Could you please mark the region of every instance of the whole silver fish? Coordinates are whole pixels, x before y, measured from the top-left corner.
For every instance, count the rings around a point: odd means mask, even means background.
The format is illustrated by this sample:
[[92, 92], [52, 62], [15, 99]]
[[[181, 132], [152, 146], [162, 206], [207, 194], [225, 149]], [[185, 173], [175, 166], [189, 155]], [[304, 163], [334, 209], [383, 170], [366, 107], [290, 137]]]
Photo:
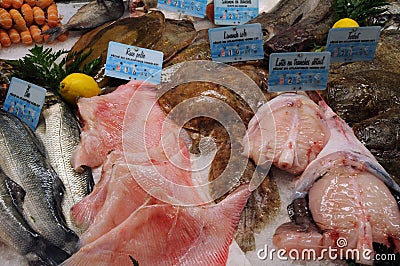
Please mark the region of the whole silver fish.
[[64, 185], [46, 158], [43, 145], [28, 126], [13, 115], [1, 109], [0, 114], [0, 166], [8, 177], [21, 186], [26, 193], [25, 199], [23, 203], [23, 213], [25, 218], [31, 227], [54, 245], [64, 250], [70, 254], [76, 251], [76, 244], [78, 240], [78, 236], [70, 229], [66, 225], [61, 208], [61, 203], [64, 192]]
[[58, 265], [69, 257], [67, 253], [52, 245], [30, 227], [24, 218], [20, 211], [25, 195], [25, 191], [17, 184], [10, 179], [0, 167], [0, 240], [17, 251], [26, 258], [31, 265]]
[[92, 29], [104, 24], [109, 21], [115, 20], [119, 18], [124, 14], [125, 10], [125, 6], [123, 0], [98, 0], [96, 1], [92, 1], [78, 9], [77, 13], [72, 16], [67, 23], [61, 26], [51, 28], [43, 32], [42, 34], [50, 34], [48, 41], [49, 43], [65, 32], [71, 30], [81, 30]]
[[42, 116], [35, 132], [44, 145], [46, 152], [47, 158], [63, 183], [65, 188], [65, 191], [62, 203], [62, 208], [65, 219], [69, 228], [73, 229], [77, 234], [82, 233], [80, 228], [76, 227], [71, 218], [70, 211], [71, 207], [81, 200], [91, 192], [94, 184], [93, 178], [89, 168], [82, 169], [80, 173], [76, 172], [71, 165], [70, 159], [73, 151], [79, 143], [80, 135], [80, 131], [79, 122], [67, 104], [57, 96], [49, 91], [46, 96], [42, 111]]

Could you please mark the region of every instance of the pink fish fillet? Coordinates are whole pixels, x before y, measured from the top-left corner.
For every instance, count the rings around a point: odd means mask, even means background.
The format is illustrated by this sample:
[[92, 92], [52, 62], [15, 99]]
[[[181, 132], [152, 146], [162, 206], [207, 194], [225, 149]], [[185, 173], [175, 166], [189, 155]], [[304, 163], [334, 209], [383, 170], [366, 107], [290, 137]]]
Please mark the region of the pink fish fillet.
[[61, 265], [75, 265], [132, 265], [131, 257], [137, 260], [140, 265], [225, 265], [227, 260], [229, 246], [232, 240], [233, 233], [240, 218], [240, 214], [244, 207], [250, 194], [246, 185], [238, 189], [218, 204], [209, 206], [184, 207], [159, 204], [141, 207], [131, 214], [126, 220], [109, 232], [96, 240], [84, 246], [76, 253]]
[[[308, 194], [309, 200], [309, 210], [318, 229], [313, 227], [301, 230], [301, 226], [292, 222], [282, 225], [277, 229], [273, 238], [274, 244], [280, 248], [304, 250], [306, 248], [312, 248], [318, 253], [324, 248], [341, 248], [345, 254], [342, 258], [351, 258], [362, 264], [373, 264], [373, 259], [363, 255], [373, 251], [372, 242], [378, 242], [388, 246], [394, 245], [395, 251], [400, 251], [400, 213], [398, 205], [389, 188], [397, 192], [399, 188], [371, 154], [355, 137], [350, 127], [325, 104], [320, 103], [325, 110], [325, 119], [331, 131], [329, 141], [314, 161], [310, 163], [296, 184], [293, 200], [303, 198]], [[359, 256], [353, 254], [349, 250], [358, 252]]]
[[106, 200], [108, 189], [108, 183], [109, 183], [114, 170], [115, 170], [113, 166], [118, 162], [123, 160], [123, 156], [121, 151], [113, 151], [108, 155], [106, 160], [102, 166], [101, 176], [99, 182], [94, 186], [93, 191], [79, 202], [74, 205], [71, 209], [71, 216], [75, 224], [81, 228], [87, 229], [93, 221], [95, 217], [103, 206], [105, 200]]
[[[81, 140], [72, 156], [71, 162], [74, 168], [77, 169], [84, 165], [91, 167], [96, 167], [101, 165], [105, 161], [107, 154], [114, 150], [118, 150], [122, 151], [122, 132], [124, 119], [133, 119], [144, 115], [141, 110], [145, 109], [149, 102], [154, 103], [154, 85], [132, 81], [125, 85], [119, 86], [114, 92], [89, 98], [83, 98], [79, 99], [78, 104], [79, 112], [84, 125], [81, 135]], [[127, 114], [126, 110], [131, 99], [136, 92], [140, 93], [142, 101], [131, 103], [135, 106], [136, 112]], [[147, 146], [142, 146], [142, 151]], [[147, 143], [148, 147], [153, 143]]]
[[[126, 218], [145, 201], [146, 193], [141, 187], [148, 191], [156, 189], [158, 194], [163, 200], [176, 199], [181, 203], [201, 203], [201, 198], [194, 192], [190, 169], [189, 151], [185, 142], [181, 137], [180, 130], [175, 124], [168, 120], [158, 105], [156, 99], [156, 91], [152, 86], [136, 87], [136, 92], [129, 98], [110, 97], [106, 95], [98, 97], [107, 97], [107, 101], [99, 100], [100, 103], [108, 105], [112, 104], [111, 100], [130, 102], [126, 106], [125, 115], [119, 111], [119, 115], [125, 118], [118, 123], [123, 123], [119, 138], [122, 143], [117, 145], [114, 150], [110, 153], [106, 162], [103, 166], [102, 176], [100, 181], [95, 187], [93, 192], [72, 208], [72, 216], [77, 224], [91, 225], [81, 239], [83, 244], [93, 240], [112, 229]], [[120, 186], [125, 182], [132, 185], [125, 189]], [[111, 94], [121, 93], [119, 88]], [[133, 89], [128, 86], [122, 86], [123, 89]], [[98, 123], [105, 124], [102, 120], [98, 119]], [[113, 181], [115, 177], [118, 181]], [[140, 181], [140, 185], [135, 183]]]
[[[141, 161], [145, 156], [139, 153], [137, 154], [127, 154], [125, 159], [131, 163], [121, 162], [115, 162], [112, 173], [107, 185], [107, 194], [103, 205], [95, 217], [93, 222], [84, 234], [79, 238], [82, 246], [97, 239], [124, 221], [128, 216], [142, 205], [150, 196], [142, 187], [147, 185], [149, 190], [155, 190], [155, 196], [159, 196], [161, 200], [177, 199], [177, 203], [193, 202], [197, 197], [197, 202], [201, 201], [193, 187], [190, 172], [177, 168], [164, 157], [162, 161], [157, 161], [162, 157], [158, 154], [159, 159], [153, 156], [151, 161]], [[158, 182], [153, 182], [159, 180], [162, 176], [176, 184], [181, 184], [186, 180], [187, 189], [183, 190], [175, 186], [160, 186]], [[160, 203], [160, 201], [151, 196], [149, 204]], [[141, 181], [141, 186], [137, 183], [137, 179]], [[154, 151], [150, 151], [150, 156]], [[138, 158], [133, 157], [138, 156]]]
[[257, 165], [262, 165], [272, 161], [275, 166], [286, 171], [294, 174], [298, 174], [302, 173], [308, 164], [315, 159], [327, 142], [329, 137], [329, 132], [322, 119], [323, 113], [319, 106], [315, 103], [306, 95], [290, 93], [286, 93], [278, 96], [267, 103], [258, 110], [256, 114], [251, 120], [248, 127], [247, 135], [244, 139], [244, 154], [248, 154], [253, 159]]

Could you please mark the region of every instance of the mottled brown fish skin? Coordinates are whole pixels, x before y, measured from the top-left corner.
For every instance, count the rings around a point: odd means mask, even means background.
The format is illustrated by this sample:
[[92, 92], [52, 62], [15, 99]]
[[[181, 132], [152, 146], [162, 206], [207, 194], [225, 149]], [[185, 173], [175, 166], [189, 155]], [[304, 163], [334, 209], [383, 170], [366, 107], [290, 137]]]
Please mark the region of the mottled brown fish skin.
[[[156, 42], [160, 39], [165, 29], [165, 18], [162, 12], [158, 11], [153, 11], [143, 16], [132, 18], [123, 18], [111, 23], [99, 30], [94, 29], [95, 33], [88, 32], [79, 38], [83, 41], [78, 41], [76, 45], [70, 50], [77, 53], [92, 51], [88, 57], [79, 65], [82, 67], [86, 64], [88, 64], [100, 56], [101, 58], [101, 62], [97, 68], [93, 70], [92, 74], [101, 87], [116, 85], [119, 85], [123, 82], [120, 80], [112, 79], [104, 75], [104, 66], [106, 61], [109, 42], [112, 41], [119, 42], [125, 44], [151, 49]], [[117, 84], [110, 84], [111, 81], [117, 81]], [[87, 37], [91, 41], [84, 41]]]
[[193, 42], [197, 35], [197, 33], [192, 22], [187, 20], [178, 20], [166, 19], [165, 24], [166, 22], [164, 34], [162, 36], [152, 48], [154, 50], [163, 51], [163, 62], [167, 61], [177, 53], [187, 46]]
[[325, 44], [329, 30], [334, 22], [334, 15], [332, 7], [332, 0], [309, 0], [303, 7], [305, 11], [302, 18], [292, 26], [280, 32], [267, 41], [264, 46], [264, 51], [267, 57], [270, 53], [277, 52], [307, 51], [312, 48], [314, 44], [323, 45]]
[[353, 129], [356, 136], [371, 152], [382, 166], [392, 175], [397, 183], [400, 184], [400, 107], [398, 106], [387, 111], [382, 114], [376, 116], [362, 121], [353, 125]]
[[340, 78], [328, 82], [327, 90], [321, 93], [330, 107], [342, 118], [349, 124], [356, 123], [375, 116], [383, 112], [392, 107], [400, 105], [400, 76], [395, 73], [383, 70], [379, 71], [375, 70], [362, 70], [364, 71], [352, 72], [340, 75]]
[[164, 68], [169, 66], [187, 61], [194, 60], [211, 60], [212, 58], [209, 41], [208, 30], [199, 30], [197, 36], [191, 44], [181, 51], [179, 52], [166, 62], [165, 61]]
[[280, 0], [269, 12], [263, 12], [253, 19], [245, 24], [260, 23], [262, 28], [263, 34], [263, 40], [266, 41], [271, 38], [275, 35], [284, 30], [288, 28], [304, 16], [306, 4], [309, 0]]
[[[264, 228], [269, 219], [275, 215], [280, 205], [280, 199], [276, 183], [268, 177], [266, 173], [257, 172], [255, 164], [246, 157], [242, 155], [240, 151], [243, 151], [241, 140], [243, 136], [240, 130], [240, 126], [247, 125], [254, 113], [243, 99], [230, 90], [223, 86], [209, 82], [193, 82], [180, 85], [168, 91], [160, 97], [158, 101], [164, 112], [169, 113], [180, 103], [191, 98], [196, 98], [196, 102], [195, 109], [188, 108], [188, 112], [193, 111], [195, 115], [206, 111], [201, 109], [201, 101], [209, 102], [209, 97], [217, 99], [226, 103], [232, 107], [240, 117], [241, 121], [228, 121], [226, 125], [222, 125], [217, 121], [209, 117], [198, 117], [196, 116], [184, 125], [188, 132], [192, 140], [192, 144], [191, 153], [197, 153], [200, 151], [199, 144], [201, 139], [205, 137], [211, 138], [216, 145], [217, 152], [211, 164], [209, 176], [209, 181], [214, 181], [210, 188], [211, 197], [215, 198], [227, 187], [231, 187], [231, 190], [216, 200], [220, 201], [236, 188], [242, 184], [248, 184], [254, 175], [260, 175], [265, 178], [261, 185], [253, 191], [243, 212], [235, 235], [235, 239], [242, 250], [246, 252], [255, 249], [255, 242], [254, 233], [259, 231]], [[184, 121], [183, 117], [173, 117], [176, 116], [187, 116], [187, 114], [175, 113], [170, 117], [175, 121]], [[227, 179], [218, 179], [224, 171], [224, 177], [231, 177]], [[214, 111], [218, 113], [223, 113], [223, 109]], [[229, 135], [225, 127], [230, 127], [230, 133]], [[229, 162], [230, 168], [226, 168]], [[235, 151], [231, 155], [231, 150]], [[207, 108], [208, 104], [203, 107]], [[245, 166], [244, 170], [241, 166]]]

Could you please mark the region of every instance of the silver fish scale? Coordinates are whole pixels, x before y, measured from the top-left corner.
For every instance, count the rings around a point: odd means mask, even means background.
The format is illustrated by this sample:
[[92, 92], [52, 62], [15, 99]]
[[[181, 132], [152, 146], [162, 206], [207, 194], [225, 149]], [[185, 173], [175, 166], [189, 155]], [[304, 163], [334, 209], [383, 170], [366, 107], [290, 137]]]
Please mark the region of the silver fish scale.
[[61, 213], [61, 209], [60, 205], [63, 194], [63, 184], [43, 153], [43, 149], [35, 135], [30, 128], [13, 115], [1, 110], [0, 117], [0, 165], [8, 177], [18, 184], [25, 190], [26, 194], [23, 206], [23, 213], [25, 218], [31, 227], [56, 246], [61, 248], [71, 254], [76, 250], [77, 235], [67, 227]]
[[77, 203], [90, 193], [93, 185], [93, 178], [89, 169], [82, 169], [83, 173], [79, 173], [73, 169], [70, 161], [73, 152], [79, 143], [80, 137], [80, 131], [79, 124], [73, 113], [65, 103], [60, 100], [52, 100], [57, 97], [53, 95], [48, 95], [45, 102], [50, 104], [44, 107], [42, 114], [44, 119], [41, 120], [36, 130], [36, 134], [43, 143], [46, 149], [47, 156], [52, 166], [64, 184], [65, 190], [64, 197], [62, 203], [62, 210], [68, 226], [79, 234], [83, 231], [75, 226], [71, 218], [70, 211], [71, 207]]
[[23, 255], [28, 253], [32, 251], [35, 246], [36, 236], [35, 234], [14, 205], [13, 200], [10, 195], [6, 185], [6, 176], [2, 169], [0, 169], [0, 239], [8, 245], [13, 247]]

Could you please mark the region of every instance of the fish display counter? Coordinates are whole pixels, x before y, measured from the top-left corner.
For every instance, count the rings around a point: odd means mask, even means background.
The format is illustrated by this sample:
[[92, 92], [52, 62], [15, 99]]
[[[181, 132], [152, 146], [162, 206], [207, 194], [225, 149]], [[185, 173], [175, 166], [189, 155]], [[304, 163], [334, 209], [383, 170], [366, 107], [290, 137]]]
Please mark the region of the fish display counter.
[[[0, 262], [5, 265], [398, 265], [400, 260], [400, 101], [400, 3], [396, 1], [357, 2], [342, 0], [277, 0], [215, 1], [96, 0], [89, 2], [38, 0], [2, 0], [0, 4], [0, 80], [2, 85], [0, 97]], [[335, 44], [336, 52], [329, 53], [331, 44]], [[360, 43], [349, 48], [356, 38]], [[361, 38], [363, 29], [369, 37]]]

